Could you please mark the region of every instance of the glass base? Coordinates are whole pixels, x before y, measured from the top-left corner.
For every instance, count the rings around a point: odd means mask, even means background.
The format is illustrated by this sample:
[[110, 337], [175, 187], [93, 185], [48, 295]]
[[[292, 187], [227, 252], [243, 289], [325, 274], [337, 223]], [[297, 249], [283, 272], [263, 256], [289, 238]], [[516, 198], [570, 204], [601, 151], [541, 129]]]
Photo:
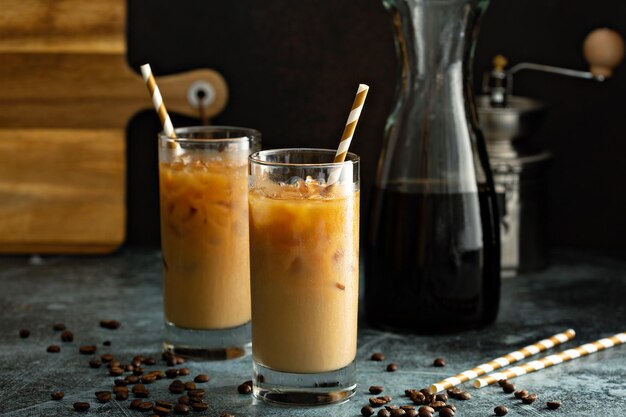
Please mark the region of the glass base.
[[270, 403], [287, 405], [313, 406], [343, 403], [355, 394], [356, 388], [356, 362], [354, 361], [349, 365], [339, 370], [322, 373], [310, 373], [306, 374], [281, 372], [266, 367], [253, 360], [253, 395], [257, 398]]
[[183, 357], [202, 360], [216, 360], [235, 359], [250, 354], [251, 350], [251, 326], [250, 322], [234, 328], [211, 330], [197, 330], [181, 328], [170, 322], [165, 321], [164, 326], [164, 339], [163, 344], [164, 350]]

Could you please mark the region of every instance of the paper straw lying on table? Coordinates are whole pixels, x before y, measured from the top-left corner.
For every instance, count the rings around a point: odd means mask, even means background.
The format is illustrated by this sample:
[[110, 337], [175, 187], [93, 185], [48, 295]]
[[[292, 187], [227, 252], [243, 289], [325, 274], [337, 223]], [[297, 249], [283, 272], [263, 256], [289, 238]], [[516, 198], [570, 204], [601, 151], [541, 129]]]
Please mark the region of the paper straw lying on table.
[[448, 389], [495, 370], [536, 354], [545, 350], [566, 342], [574, 338], [576, 333], [573, 329], [569, 329], [561, 333], [556, 334], [548, 338], [535, 343], [497, 358], [487, 363], [479, 365], [473, 369], [462, 372], [459, 374], [445, 379], [430, 386], [429, 391], [433, 394]]
[[518, 366], [476, 380], [473, 384], [475, 388], [481, 388], [492, 384], [501, 379], [511, 379], [515, 377], [530, 373], [591, 354], [626, 342], [626, 332], [622, 332], [610, 337], [601, 339], [594, 342], [590, 343], [552, 355]]

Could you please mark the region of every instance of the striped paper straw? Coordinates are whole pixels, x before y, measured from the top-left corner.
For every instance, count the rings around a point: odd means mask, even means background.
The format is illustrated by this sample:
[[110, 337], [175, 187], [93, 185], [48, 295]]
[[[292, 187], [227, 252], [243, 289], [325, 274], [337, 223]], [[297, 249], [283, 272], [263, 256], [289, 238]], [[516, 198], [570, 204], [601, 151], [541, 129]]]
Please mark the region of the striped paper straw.
[[607, 338], [605, 338], [571, 349], [514, 367], [501, 372], [477, 379], [473, 384], [475, 388], [481, 388], [492, 384], [501, 379], [511, 379], [515, 377], [530, 373], [562, 363], [566, 362], [615, 346], [622, 344], [626, 342], [626, 332], [622, 332]]
[[[149, 64], [143, 64], [140, 68], [152, 99], [153, 104], [156, 111], [163, 126], [164, 131], [167, 136], [171, 138], [177, 138], [169, 115], [167, 111], [160, 92], [153, 75]], [[178, 148], [177, 144], [172, 141], [170, 147]]]
[[509, 353], [484, 364], [479, 365], [473, 369], [462, 372], [459, 374], [445, 379], [430, 386], [429, 391], [433, 394], [453, 387], [505, 366], [506, 366], [570, 340], [574, 338], [576, 333], [573, 329], [569, 329], [561, 333], [556, 334], [548, 338]]
[[[369, 86], [360, 83], [345, 126], [342, 135], [338, 148], [335, 155], [334, 162], [339, 163], [344, 162], [360, 116], [362, 111], [367, 94], [369, 90]], [[339, 178], [341, 173], [341, 169], [337, 169], [332, 171], [327, 182], [330, 185], [336, 182]]]

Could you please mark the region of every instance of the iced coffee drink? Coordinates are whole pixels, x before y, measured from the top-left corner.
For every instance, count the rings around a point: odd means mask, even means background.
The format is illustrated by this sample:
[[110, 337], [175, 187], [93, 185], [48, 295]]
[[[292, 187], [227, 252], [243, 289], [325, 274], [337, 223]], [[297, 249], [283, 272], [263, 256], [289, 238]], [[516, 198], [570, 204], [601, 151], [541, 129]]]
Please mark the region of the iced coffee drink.
[[178, 139], [161, 138], [159, 167], [162, 255], [164, 276], [163, 287], [166, 328], [165, 348], [187, 356], [231, 357], [244, 352], [242, 348], [249, 340], [249, 322], [251, 317], [249, 268], [248, 209], [247, 191], [248, 183], [247, 157], [258, 145], [258, 132], [230, 128], [212, 128], [177, 129]]
[[[249, 197], [250, 217], [250, 260], [251, 264], [253, 357], [255, 364], [255, 395], [278, 402], [324, 403], [340, 401], [350, 396], [354, 389], [353, 373], [356, 350], [358, 304], [359, 203], [358, 158], [352, 154], [346, 163], [332, 164], [334, 151], [298, 149], [260, 152], [251, 156], [251, 173]], [[326, 182], [333, 171], [341, 173], [333, 185]]]

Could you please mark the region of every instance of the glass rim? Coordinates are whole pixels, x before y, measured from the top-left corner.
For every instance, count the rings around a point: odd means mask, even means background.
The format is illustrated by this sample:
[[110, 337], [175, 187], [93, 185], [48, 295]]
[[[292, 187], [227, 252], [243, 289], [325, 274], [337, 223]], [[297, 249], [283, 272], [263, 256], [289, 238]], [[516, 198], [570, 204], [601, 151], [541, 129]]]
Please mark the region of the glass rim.
[[346, 159], [342, 162], [307, 163], [302, 163], [265, 161], [258, 158], [262, 155], [269, 155], [289, 152], [306, 151], [312, 151], [334, 155], [335, 155], [337, 150], [321, 148], [281, 148], [277, 149], [262, 150], [252, 153], [248, 158], [251, 163], [271, 167], [271, 166], [278, 167], [304, 167], [325, 168], [329, 168], [348, 165], [356, 165], [360, 163], [360, 157], [356, 154], [349, 151], [346, 155]]
[[[261, 137], [261, 132], [255, 129], [236, 126], [224, 125], [212, 125], [208, 126], [191, 126], [175, 128], [174, 131], [178, 137], [172, 138], [166, 135], [165, 131], [160, 131], [158, 135], [160, 140], [166, 140], [174, 142], [187, 143], [220, 143], [239, 142], [243, 141], [258, 142]], [[211, 133], [222, 132], [235, 132], [240, 133], [243, 135], [233, 137], [217, 138], [205, 138], [183, 137], [177, 135], [181, 135], [197, 133], [201, 133], [203, 132]]]

